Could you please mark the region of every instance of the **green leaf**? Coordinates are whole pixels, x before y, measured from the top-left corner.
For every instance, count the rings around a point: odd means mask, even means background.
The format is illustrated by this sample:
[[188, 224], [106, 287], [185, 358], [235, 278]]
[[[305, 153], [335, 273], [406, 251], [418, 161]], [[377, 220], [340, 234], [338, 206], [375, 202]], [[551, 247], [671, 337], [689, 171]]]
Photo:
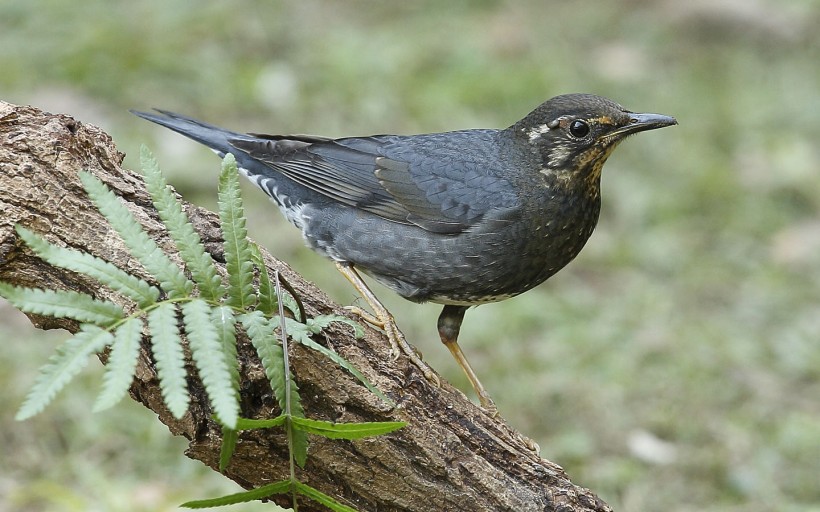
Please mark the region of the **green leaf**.
[[79, 176], [89, 196], [114, 229], [118, 232], [130, 251], [159, 282], [162, 289], [172, 298], [189, 296], [193, 288], [193, 283], [186, 278], [182, 272], [145, 232], [127, 208], [120, 199], [98, 179], [90, 173], [82, 171]]
[[102, 326], [109, 326], [123, 318], [124, 314], [122, 308], [111, 302], [97, 300], [88, 295], [72, 291], [57, 291], [18, 287], [0, 282], [0, 295], [6, 299], [23, 312], [49, 316], [57, 318], [68, 318], [85, 323], [90, 323]]
[[64, 342], [49, 359], [49, 362], [40, 369], [40, 374], [16, 416], [16, 420], [23, 420], [33, 416], [40, 412], [54, 397], [87, 363], [90, 356], [101, 351], [113, 341], [113, 335], [109, 332], [96, 326], [84, 323], [76, 335]]
[[358, 340], [364, 336], [364, 328], [357, 322], [341, 315], [330, 314], [328, 315], [318, 315], [312, 318], [308, 318], [306, 325], [312, 332], [317, 334], [334, 322], [342, 323], [351, 327], [354, 331], [354, 335]]
[[[272, 323], [259, 311], [253, 311], [239, 316], [244, 327], [261, 360], [267, 376], [282, 411], [288, 410], [285, 404], [286, 396], [285, 391], [284, 356], [282, 348], [277, 342]], [[303, 468], [306, 461], [308, 442], [306, 433], [291, 429], [289, 433], [291, 437], [294, 457], [298, 464]], [[290, 410], [292, 416], [304, 417], [304, 412], [298, 392], [298, 387], [292, 377], [288, 381], [290, 385]]]
[[216, 330], [219, 340], [231, 378], [231, 386], [238, 398], [240, 375], [236, 342], [236, 319], [232, 309], [228, 306], [212, 307], [212, 321]]
[[220, 461], [219, 468], [220, 472], [224, 472], [228, 465], [233, 454], [234, 453], [238, 438], [238, 431], [224, 426], [222, 428], [222, 441], [220, 455]]
[[190, 501], [180, 505], [180, 507], [196, 509], [216, 507], [249, 502], [266, 498], [275, 494], [283, 494], [291, 491], [292, 485], [290, 480], [283, 480], [254, 489], [238, 493], [210, 499]]
[[[293, 320], [288, 320], [288, 327], [291, 338], [295, 341], [324, 355], [339, 366], [347, 370], [370, 391], [391, 406], [395, 406], [395, 402], [388, 397], [365, 377], [354, 365], [332, 350], [314, 341], [310, 336], [314, 332], [303, 324], [298, 323]], [[278, 317], [271, 320], [274, 325], [278, 323]]]
[[294, 426], [306, 432], [332, 439], [346, 439], [351, 440], [380, 435], [392, 432], [406, 426], [406, 422], [374, 422], [352, 423], [336, 423], [325, 421], [306, 418], [294, 418], [291, 419]]
[[288, 416], [282, 415], [272, 419], [256, 419], [240, 418], [237, 422], [237, 430], [249, 430], [269, 428], [280, 426], [284, 424]]
[[299, 467], [304, 469], [306, 463], [309, 445], [307, 432], [303, 430], [294, 427], [293, 422], [297, 417], [292, 415], [286, 418], [286, 422], [290, 422], [287, 432], [290, 439], [290, 447], [294, 460]]
[[[251, 248], [252, 260], [254, 264], [259, 270], [259, 303], [256, 309], [260, 310], [268, 317], [275, 316], [278, 312], [278, 301], [275, 286], [262, 257], [261, 252], [256, 244], [251, 243]], [[283, 300], [284, 304], [293, 314], [298, 319], [301, 315], [301, 311], [297, 302], [290, 293], [284, 295]]]
[[278, 308], [278, 303], [274, 287], [258, 246], [254, 243], [250, 244], [251, 256], [253, 262], [259, 270], [259, 288], [258, 292], [259, 300], [257, 309], [269, 317], [277, 314]]
[[293, 485], [296, 492], [313, 500], [329, 508], [335, 512], [357, 512], [357, 510], [340, 503], [329, 496], [321, 492], [316, 489], [298, 481], [294, 481]]
[[[278, 323], [278, 318], [270, 322], [260, 311], [253, 311], [240, 316], [240, 320], [244, 327], [262, 362], [263, 367], [270, 382], [275, 395], [282, 411], [286, 410], [285, 404], [283, 351], [276, 338], [274, 330]], [[298, 388], [291, 377], [291, 415], [303, 417], [304, 413], [298, 393]]]
[[151, 340], [152, 351], [156, 364], [162, 396], [168, 409], [177, 420], [183, 417], [188, 408], [190, 397], [187, 387], [187, 372], [185, 366], [185, 359], [180, 337], [176, 306], [172, 303], [165, 302], [160, 304], [149, 312], [147, 317]]
[[242, 310], [246, 309], [254, 304], [255, 298], [253, 287], [253, 265], [250, 247], [248, 239], [243, 205], [240, 193], [238, 174], [235, 159], [230, 153], [224, 157], [219, 183], [218, 199], [221, 228], [223, 234], [225, 258], [229, 284], [227, 305]]
[[146, 183], [146, 187], [161, 218], [199, 289], [201, 296], [210, 301], [217, 301], [224, 295], [225, 291], [211, 256], [206, 252], [199, 236], [191, 224], [180, 203], [163, 177], [156, 160], [146, 146], [142, 145], [140, 149], [140, 156], [141, 164]]
[[235, 428], [239, 412], [239, 407], [237, 395], [232, 385], [232, 375], [221, 344], [218, 333], [211, 319], [211, 309], [205, 301], [200, 299], [194, 299], [182, 306], [183, 320], [193, 358], [215, 413], [220, 420], [221, 424], [230, 428]]
[[103, 388], [95, 403], [93, 411], [97, 412], [108, 408], [119, 402], [126, 394], [133, 380], [139, 354], [143, 322], [140, 317], [131, 317], [117, 328], [114, 334], [114, 340], [103, 379]]
[[280, 407], [284, 412], [284, 375], [283, 352], [275, 337], [274, 328], [259, 310], [240, 315], [239, 319], [246, 331], [261, 360], [265, 373], [269, 380]]
[[159, 290], [145, 282], [125, 272], [114, 265], [92, 255], [75, 250], [54, 245], [48, 242], [31, 231], [17, 224], [15, 228], [19, 235], [32, 250], [42, 259], [52, 265], [84, 274], [95, 279], [112, 289], [132, 299], [143, 309], [157, 301], [159, 295]]

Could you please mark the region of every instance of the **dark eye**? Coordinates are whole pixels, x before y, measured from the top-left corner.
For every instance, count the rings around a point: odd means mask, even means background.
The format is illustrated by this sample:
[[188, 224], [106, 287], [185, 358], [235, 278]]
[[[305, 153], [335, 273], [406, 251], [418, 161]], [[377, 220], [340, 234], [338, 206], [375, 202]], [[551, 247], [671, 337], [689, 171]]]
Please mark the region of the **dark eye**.
[[586, 122], [578, 120], [574, 120], [571, 124], [569, 128], [571, 135], [577, 138], [582, 138], [589, 134], [590, 129], [589, 126]]

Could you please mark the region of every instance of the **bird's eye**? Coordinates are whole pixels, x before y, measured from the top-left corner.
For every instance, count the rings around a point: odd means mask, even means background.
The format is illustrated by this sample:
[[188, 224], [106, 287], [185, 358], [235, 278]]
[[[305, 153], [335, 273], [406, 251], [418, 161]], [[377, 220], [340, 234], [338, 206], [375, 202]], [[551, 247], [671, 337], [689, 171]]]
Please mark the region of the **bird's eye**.
[[590, 129], [589, 126], [586, 122], [578, 120], [574, 120], [570, 125], [569, 130], [571, 135], [577, 138], [582, 138], [589, 134]]

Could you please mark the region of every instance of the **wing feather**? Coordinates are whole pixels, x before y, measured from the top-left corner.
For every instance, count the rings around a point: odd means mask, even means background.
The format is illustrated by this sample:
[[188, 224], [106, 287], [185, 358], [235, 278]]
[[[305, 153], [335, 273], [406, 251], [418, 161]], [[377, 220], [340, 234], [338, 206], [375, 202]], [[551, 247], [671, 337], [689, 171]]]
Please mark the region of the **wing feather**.
[[[230, 144], [282, 175], [337, 202], [369, 212], [394, 222], [415, 224], [429, 231], [452, 234], [462, 232], [481, 222], [488, 212], [513, 208], [517, 202], [510, 183], [493, 173], [498, 170], [497, 158], [486, 138], [493, 132], [488, 129], [411, 137], [379, 136], [330, 140], [305, 136], [261, 136], [257, 139], [235, 138], [229, 140]], [[470, 152], [470, 143], [481, 150]]]

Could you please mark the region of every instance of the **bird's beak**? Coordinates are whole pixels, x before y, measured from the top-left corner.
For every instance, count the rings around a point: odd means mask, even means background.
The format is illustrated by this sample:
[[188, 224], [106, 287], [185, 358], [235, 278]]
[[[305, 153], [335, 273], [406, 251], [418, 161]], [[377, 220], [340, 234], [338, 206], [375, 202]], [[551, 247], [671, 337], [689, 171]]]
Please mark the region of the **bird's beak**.
[[630, 119], [629, 124], [607, 135], [627, 135], [637, 133], [643, 131], [651, 130], [678, 124], [674, 117], [659, 114], [649, 113], [630, 113]]

